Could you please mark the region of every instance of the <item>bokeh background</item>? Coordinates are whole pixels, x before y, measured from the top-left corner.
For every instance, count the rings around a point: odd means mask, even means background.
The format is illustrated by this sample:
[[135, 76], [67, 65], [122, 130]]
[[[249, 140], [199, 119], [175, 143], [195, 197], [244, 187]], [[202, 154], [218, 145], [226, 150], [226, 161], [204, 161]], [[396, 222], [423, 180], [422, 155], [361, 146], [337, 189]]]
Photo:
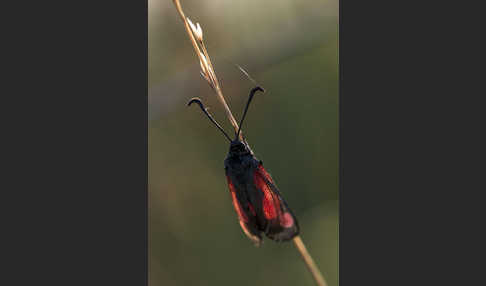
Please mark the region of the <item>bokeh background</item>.
[[[250, 89], [254, 86], [233, 64], [240, 64], [268, 92], [255, 97], [243, 129], [250, 146], [272, 175], [285, 198], [299, 219], [302, 238], [319, 266], [330, 286], [338, 286], [338, 13], [338, 0], [242, 0], [181, 0], [183, 8], [188, 18], [201, 24], [207, 46], [226, 99], [235, 116], [239, 120]], [[149, 285], [315, 285], [292, 242], [278, 244], [266, 239], [261, 248], [256, 248], [242, 232], [232, 205], [224, 173], [223, 161], [228, 151], [228, 143], [195, 106], [187, 109], [186, 104], [191, 97], [200, 97], [223, 127], [232, 135], [232, 128], [212, 90], [199, 74], [199, 63], [171, 0], [149, 0], [149, 249]]]

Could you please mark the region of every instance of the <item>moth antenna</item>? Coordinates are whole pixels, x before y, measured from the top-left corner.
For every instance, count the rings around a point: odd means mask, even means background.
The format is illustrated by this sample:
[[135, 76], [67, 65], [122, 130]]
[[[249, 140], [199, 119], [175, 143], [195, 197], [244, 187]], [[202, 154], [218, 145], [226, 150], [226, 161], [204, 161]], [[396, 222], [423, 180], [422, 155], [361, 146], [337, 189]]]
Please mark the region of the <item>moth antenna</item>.
[[254, 88], [250, 91], [250, 93], [249, 98], [245, 107], [243, 115], [241, 120], [239, 126], [238, 132], [237, 132], [235, 140], [238, 138], [240, 133], [243, 122], [245, 118], [250, 104], [254, 95], [257, 91], [260, 91], [264, 93], [265, 91], [262, 87], [258, 86]]
[[202, 102], [199, 98], [193, 98], [188, 102], [187, 106], [189, 106], [194, 102], [198, 104], [201, 109], [204, 113], [209, 119], [224, 135], [230, 142], [232, 141], [228, 135], [223, 129], [214, 119], [204, 106]]

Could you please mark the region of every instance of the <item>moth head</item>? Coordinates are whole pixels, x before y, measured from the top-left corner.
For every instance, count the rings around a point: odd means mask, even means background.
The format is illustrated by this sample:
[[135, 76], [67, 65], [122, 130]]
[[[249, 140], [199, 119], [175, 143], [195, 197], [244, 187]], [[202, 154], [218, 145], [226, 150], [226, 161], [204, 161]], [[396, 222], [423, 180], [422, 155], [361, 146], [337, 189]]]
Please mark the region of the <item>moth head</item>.
[[251, 153], [247, 145], [241, 141], [237, 139], [234, 139], [230, 144], [229, 152], [231, 156], [237, 156], [246, 155]]

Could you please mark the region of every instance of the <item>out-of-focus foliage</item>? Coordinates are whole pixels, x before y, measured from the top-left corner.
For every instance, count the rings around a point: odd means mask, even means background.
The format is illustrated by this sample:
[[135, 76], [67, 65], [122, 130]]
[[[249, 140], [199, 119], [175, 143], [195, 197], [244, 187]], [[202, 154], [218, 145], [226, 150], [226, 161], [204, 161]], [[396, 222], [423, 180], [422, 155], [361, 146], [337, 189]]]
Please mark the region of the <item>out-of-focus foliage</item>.
[[[313, 1], [309, 0], [230, 1], [218, 0], [198, 1], [182, 0], [182, 5], [187, 16], [202, 26], [206, 43], [218, 76], [222, 82], [223, 93], [236, 118], [240, 118], [249, 91], [253, 85], [231, 63], [236, 63], [244, 67], [267, 91], [263, 96], [259, 94], [254, 99], [243, 129], [246, 137], [257, 157], [263, 161], [299, 220], [302, 238], [331, 286], [338, 286], [338, 0]], [[206, 82], [199, 76], [199, 64], [172, 2], [164, 0], [149, 0], [149, 278], [151, 286], [176, 285], [315, 285], [292, 242], [278, 244], [267, 239], [261, 248], [255, 248], [242, 232], [233, 209], [224, 173], [223, 162], [228, 150], [228, 143], [195, 106], [186, 107], [187, 100], [195, 96], [200, 97], [216, 118], [229, 133], [233, 132], [220, 104]]]

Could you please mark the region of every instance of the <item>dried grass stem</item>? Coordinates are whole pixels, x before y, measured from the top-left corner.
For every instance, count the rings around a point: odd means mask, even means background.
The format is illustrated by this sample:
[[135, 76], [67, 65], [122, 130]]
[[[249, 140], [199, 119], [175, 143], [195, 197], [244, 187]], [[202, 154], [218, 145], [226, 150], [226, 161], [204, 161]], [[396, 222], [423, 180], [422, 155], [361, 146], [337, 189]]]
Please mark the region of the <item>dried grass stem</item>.
[[[201, 63], [204, 67], [202, 71], [203, 76], [209, 83], [216, 93], [217, 97], [222, 105], [228, 118], [234, 129], [236, 134], [238, 128], [238, 124], [233, 115], [225, 100], [218, 80], [208, 53], [203, 41], [202, 36], [202, 30], [198, 23], [196, 28], [198, 32], [194, 31], [195, 26], [193, 24], [191, 29], [190, 20], [186, 17], [183, 11], [179, 0], [173, 0], [177, 10], [185, 26], [187, 34], [188, 34], [195, 51]], [[243, 134], [244, 133], [240, 132], [240, 139], [243, 140]], [[196, 40], [194, 34], [198, 36], [199, 45]]]

